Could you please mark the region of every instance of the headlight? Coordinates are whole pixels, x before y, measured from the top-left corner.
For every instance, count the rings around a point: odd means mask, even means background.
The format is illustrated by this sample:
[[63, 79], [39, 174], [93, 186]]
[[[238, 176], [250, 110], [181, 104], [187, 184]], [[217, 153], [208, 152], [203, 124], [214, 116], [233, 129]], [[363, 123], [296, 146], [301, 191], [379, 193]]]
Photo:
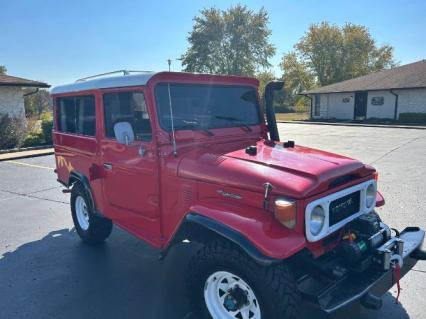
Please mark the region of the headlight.
[[320, 233], [323, 228], [325, 219], [325, 212], [322, 206], [318, 205], [312, 211], [310, 217], [310, 230], [312, 234], [312, 235], [316, 236]]
[[367, 208], [371, 208], [374, 203], [376, 196], [376, 188], [374, 184], [370, 184], [367, 188], [366, 193], [366, 204]]
[[296, 202], [281, 198], [277, 198], [275, 201], [274, 214], [275, 218], [281, 223], [285, 226], [291, 229], [295, 228], [296, 222]]

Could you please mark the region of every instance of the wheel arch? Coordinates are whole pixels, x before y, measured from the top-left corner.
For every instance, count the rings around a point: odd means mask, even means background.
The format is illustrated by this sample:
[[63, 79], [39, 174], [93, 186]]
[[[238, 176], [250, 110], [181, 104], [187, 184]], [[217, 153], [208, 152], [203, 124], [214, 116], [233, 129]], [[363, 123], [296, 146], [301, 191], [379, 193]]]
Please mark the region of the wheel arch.
[[238, 231], [219, 221], [195, 212], [189, 212], [185, 217], [180, 226], [166, 250], [167, 251], [175, 245], [185, 239], [188, 239], [197, 242], [205, 243], [208, 241], [220, 238], [231, 242], [249, 256], [257, 263], [264, 266], [267, 266], [281, 262], [282, 260], [265, 255], [248, 239]]
[[88, 203], [96, 214], [98, 214], [90, 185], [89, 179], [82, 173], [77, 171], [71, 171], [70, 175], [69, 176], [67, 187], [69, 188], [73, 186], [74, 184], [79, 183], [83, 186], [84, 189], [88, 196], [89, 202], [90, 203]]

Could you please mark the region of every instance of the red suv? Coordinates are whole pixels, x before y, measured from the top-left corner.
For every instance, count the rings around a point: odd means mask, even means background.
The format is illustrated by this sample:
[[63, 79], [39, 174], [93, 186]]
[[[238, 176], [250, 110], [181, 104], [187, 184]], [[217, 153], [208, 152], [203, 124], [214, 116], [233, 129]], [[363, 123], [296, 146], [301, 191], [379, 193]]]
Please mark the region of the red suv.
[[272, 104], [274, 91], [282, 88], [282, 82], [270, 82], [265, 89], [265, 112], [260, 106], [257, 80], [252, 78], [168, 72], [131, 74], [124, 71], [124, 75], [88, 78], [52, 89], [55, 115], [54, 142], [58, 181], [70, 190], [72, 217], [78, 234], [85, 243], [96, 244], [106, 240], [115, 224], [159, 249], [163, 258], [174, 245], [186, 240], [202, 243], [202, 248], [192, 257], [187, 272], [188, 297], [198, 318], [298, 318], [301, 299], [311, 304], [323, 315], [339, 315], [363, 307], [378, 309], [382, 305], [381, 296], [420, 260], [426, 257], [421, 247], [425, 232], [417, 227], [409, 227], [399, 233], [383, 223], [373, 209], [384, 204], [384, 199], [377, 190], [377, 174], [374, 168], [347, 157], [297, 145], [292, 141], [280, 142]]

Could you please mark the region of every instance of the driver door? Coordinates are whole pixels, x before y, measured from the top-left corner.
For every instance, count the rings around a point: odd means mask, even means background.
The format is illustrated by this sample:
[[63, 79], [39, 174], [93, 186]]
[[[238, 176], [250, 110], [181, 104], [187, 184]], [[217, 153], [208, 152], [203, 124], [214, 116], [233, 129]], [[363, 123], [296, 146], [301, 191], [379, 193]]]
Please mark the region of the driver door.
[[[152, 142], [152, 135], [150, 118], [146, 104], [143, 90], [116, 90], [111, 92], [105, 91], [102, 96], [104, 119], [104, 135], [101, 140], [101, 163], [103, 171], [102, 188], [104, 201], [110, 217], [121, 226], [141, 237], [160, 236], [158, 196], [158, 173], [155, 148]], [[133, 130], [134, 140], [120, 143], [115, 137], [114, 125], [120, 122], [128, 122]]]

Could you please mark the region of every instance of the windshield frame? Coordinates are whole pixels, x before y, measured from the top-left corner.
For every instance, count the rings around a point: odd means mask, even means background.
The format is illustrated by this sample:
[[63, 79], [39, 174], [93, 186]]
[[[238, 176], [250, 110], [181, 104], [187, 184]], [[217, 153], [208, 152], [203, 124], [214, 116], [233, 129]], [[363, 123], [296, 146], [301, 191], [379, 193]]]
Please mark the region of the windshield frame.
[[[155, 109], [157, 116], [157, 122], [160, 128], [168, 133], [172, 132], [171, 127], [165, 127], [161, 120], [161, 116], [157, 92], [157, 88], [161, 85], [165, 85], [170, 84], [171, 86], [175, 85], [180, 86], [187, 86], [225, 88], [241, 88], [253, 90], [255, 94], [256, 98], [255, 106], [256, 108], [257, 119], [258, 119], [257, 123], [251, 124], [247, 124], [247, 126], [261, 126], [263, 122], [263, 115], [260, 103], [258, 94], [257, 87], [249, 84], [234, 84], [212, 83], [181, 82], [173, 81], [163, 81], [156, 82], [153, 88], [153, 96], [155, 104]], [[237, 120], [233, 122], [229, 122], [229, 124], [222, 126], [209, 127], [205, 126], [200, 126], [200, 128], [191, 128], [187, 127], [181, 128], [175, 125], [174, 130], [177, 131], [197, 131], [205, 129], [210, 130], [222, 129], [237, 128], [242, 126]], [[173, 96], [172, 99], [173, 102]]]

